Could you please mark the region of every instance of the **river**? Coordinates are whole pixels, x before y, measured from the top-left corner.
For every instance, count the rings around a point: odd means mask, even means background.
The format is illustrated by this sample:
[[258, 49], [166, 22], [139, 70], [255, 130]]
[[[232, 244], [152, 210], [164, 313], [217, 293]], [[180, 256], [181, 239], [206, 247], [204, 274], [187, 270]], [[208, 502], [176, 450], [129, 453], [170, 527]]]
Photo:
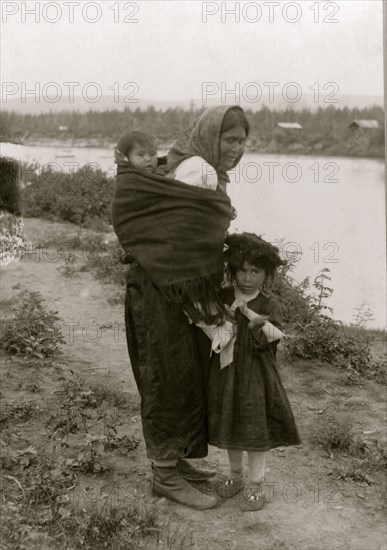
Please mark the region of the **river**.
[[[232, 222], [231, 230], [256, 232], [273, 243], [283, 239], [281, 246], [284, 255], [296, 251], [300, 257], [293, 274], [298, 281], [307, 276], [315, 277], [321, 269], [328, 268], [334, 293], [326, 303], [334, 309], [334, 317], [348, 324], [352, 321], [355, 308], [362, 307], [371, 310], [374, 319], [367, 324], [371, 328], [384, 328], [386, 320], [386, 278], [384, 161], [376, 159], [274, 155], [262, 155], [246, 152], [240, 164], [230, 175], [229, 194], [239, 216]], [[48, 163], [54, 163], [52, 168], [67, 172], [92, 162], [111, 175], [115, 172], [112, 149], [17, 146], [2, 144], [2, 154], [11, 154], [28, 163], [36, 163], [40, 169]]]

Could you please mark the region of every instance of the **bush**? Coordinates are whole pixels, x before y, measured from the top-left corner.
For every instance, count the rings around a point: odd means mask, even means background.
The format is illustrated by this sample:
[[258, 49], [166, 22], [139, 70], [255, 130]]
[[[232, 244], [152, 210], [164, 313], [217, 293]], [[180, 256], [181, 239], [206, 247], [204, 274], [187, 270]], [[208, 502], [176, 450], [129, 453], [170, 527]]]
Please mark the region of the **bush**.
[[290, 356], [308, 359], [322, 359], [332, 364], [349, 369], [354, 369], [360, 373], [364, 374], [370, 364], [371, 357], [370, 353], [368, 340], [356, 337], [350, 334], [346, 328], [338, 322], [324, 315], [317, 315], [307, 323], [294, 325], [296, 330], [293, 338], [289, 338], [286, 345], [286, 351]]
[[14, 313], [14, 318], [2, 322], [2, 331], [0, 343], [0, 347], [9, 353], [20, 355], [27, 357], [43, 359], [47, 357], [54, 357], [61, 353], [59, 347], [65, 340], [60, 329], [55, 323], [58, 321], [57, 312], [51, 311], [45, 311], [42, 304], [43, 299], [39, 292], [29, 292], [19, 295], [19, 299], [13, 309]]
[[284, 268], [278, 273], [274, 287], [274, 291], [281, 303], [282, 307], [284, 323], [286, 329], [290, 329], [298, 324], [307, 323], [312, 317], [314, 313], [311, 306], [311, 300], [307, 293], [310, 284], [308, 278], [304, 279], [301, 283], [297, 283], [288, 273], [293, 269], [291, 264]]
[[344, 370], [347, 374], [349, 383], [357, 383], [360, 375], [383, 383], [386, 378], [386, 372], [382, 360], [373, 360], [370, 349], [371, 341], [367, 331], [364, 326], [354, 327], [348, 327], [326, 315], [324, 311], [331, 310], [324, 302], [333, 294], [333, 289], [328, 286], [330, 280], [328, 268], [324, 268], [316, 277], [312, 284], [308, 277], [300, 283], [296, 282], [291, 275], [297, 258], [292, 257], [285, 268], [278, 273], [274, 289], [281, 302], [284, 316], [284, 327], [287, 334], [284, 345], [287, 358], [320, 359]]
[[61, 174], [51, 170], [44, 171], [37, 177], [37, 181], [31, 183], [24, 188], [22, 196], [23, 204], [23, 212], [26, 217], [42, 217], [50, 219], [59, 219], [83, 226], [94, 224], [97, 218], [106, 223], [111, 224], [110, 212], [113, 189], [113, 179], [108, 177], [99, 170], [90, 169], [86, 171], [82, 169], [72, 174]]
[[346, 451], [354, 455], [358, 455], [364, 447], [364, 444], [354, 430], [353, 419], [347, 415], [338, 416], [328, 415], [326, 417], [322, 416], [316, 424], [312, 436], [312, 440], [319, 444], [323, 447], [328, 450]]
[[113, 241], [105, 245], [103, 251], [95, 249], [95, 254], [91, 253], [87, 260], [87, 264], [90, 268], [95, 270], [96, 277], [105, 282], [115, 283], [124, 286], [126, 282], [127, 265], [125, 262], [125, 253], [118, 241]]
[[349, 465], [337, 466], [334, 467], [331, 473], [335, 479], [340, 479], [349, 482], [353, 481], [360, 484], [365, 482], [369, 485], [373, 484], [377, 482], [375, 475], [378, 471], [384, 473], [387, 467], [387, 455], [386, 450], [381, 447], [377, 440], [374, 440], [371, 446], [365, 443], [360, 447], [361, 452], [360, 456], [355, 456], [359, 453], [351, 453], [356, 455], [351, 458], [351, 462]]

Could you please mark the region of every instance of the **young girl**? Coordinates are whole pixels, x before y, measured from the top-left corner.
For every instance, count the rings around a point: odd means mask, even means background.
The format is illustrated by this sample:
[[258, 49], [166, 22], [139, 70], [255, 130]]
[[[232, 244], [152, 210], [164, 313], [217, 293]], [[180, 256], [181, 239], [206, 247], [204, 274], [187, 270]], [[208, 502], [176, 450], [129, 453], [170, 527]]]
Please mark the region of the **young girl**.
[[226, 253], [229, 277], [234, 287], [225, 291], [225, 303], [235, 310], [237, 331], [232, 364], [221, 370], [218, 355], [213, 356], [208, 385], [209, 444], [228, 450], [230, 470], [230, 477], [217, 488], [221, 497], [230, 498], [245, 488], [242, 467], [243, 451], [247, 451], [249, 464], [249, 482], [241, 501], [241, 510], [260, 510], [266, 501], [263, 489], [266, 453], [272, 448], [300, 444], [300, 439], [288, 399], [277, 369], [276, 358], [277, 343], [282, 336], [280, 328], [281, 314], [279, 303], [275, 296], [267, 290], [268, 283], [272, 280], [277, 267], [284, 264], [278, 254], [278, 249], [254, 234], [244, 233], [240, 235], [231, 235], [225, 240], [229, 247]]

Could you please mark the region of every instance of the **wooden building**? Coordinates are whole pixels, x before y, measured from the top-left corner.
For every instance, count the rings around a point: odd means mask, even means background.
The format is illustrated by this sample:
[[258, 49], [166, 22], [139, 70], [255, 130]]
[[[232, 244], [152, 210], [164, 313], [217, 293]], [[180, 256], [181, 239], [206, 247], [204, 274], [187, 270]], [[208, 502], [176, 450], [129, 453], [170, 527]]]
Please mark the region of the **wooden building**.
[[278, 122], [277, 124], [277, 128], [278, 127], [285, 130], [301, 130], [302, 128], [302, 127], [299, 123], [295, 122]]
[[349, 126], [350, 129], [366, 129], [364, 130], [373, 129], [379, 129], [379, 124], [377, 120], [365, 119], [357, 119], [352, 122]]

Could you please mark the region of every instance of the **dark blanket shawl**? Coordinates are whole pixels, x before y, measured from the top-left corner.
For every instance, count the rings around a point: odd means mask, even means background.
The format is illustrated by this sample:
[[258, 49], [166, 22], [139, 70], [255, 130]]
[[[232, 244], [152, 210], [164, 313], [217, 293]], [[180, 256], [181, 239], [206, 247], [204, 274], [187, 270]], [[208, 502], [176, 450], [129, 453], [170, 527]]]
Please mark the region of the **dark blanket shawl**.
[[124, 250], [132, 255], [143, 268], [151, 281], [171, 300], [182, 305], [195, 320], [197, 310], [192, 310], [193, 302], [199, 302], [204, 310], [203, 320], [211, 321], [208, 309], [209, 302], [215, 302], [221, 310], [223, 308], [218, 293], [223, 277], [223, 247], [225, 235], [233, 216], [229, 198], [224, 193], [195, 187], [155, 174], [146, 173], [132, 168], [119, 166], [112, 207], [112, 216], [113, 226], [119, 241]]

